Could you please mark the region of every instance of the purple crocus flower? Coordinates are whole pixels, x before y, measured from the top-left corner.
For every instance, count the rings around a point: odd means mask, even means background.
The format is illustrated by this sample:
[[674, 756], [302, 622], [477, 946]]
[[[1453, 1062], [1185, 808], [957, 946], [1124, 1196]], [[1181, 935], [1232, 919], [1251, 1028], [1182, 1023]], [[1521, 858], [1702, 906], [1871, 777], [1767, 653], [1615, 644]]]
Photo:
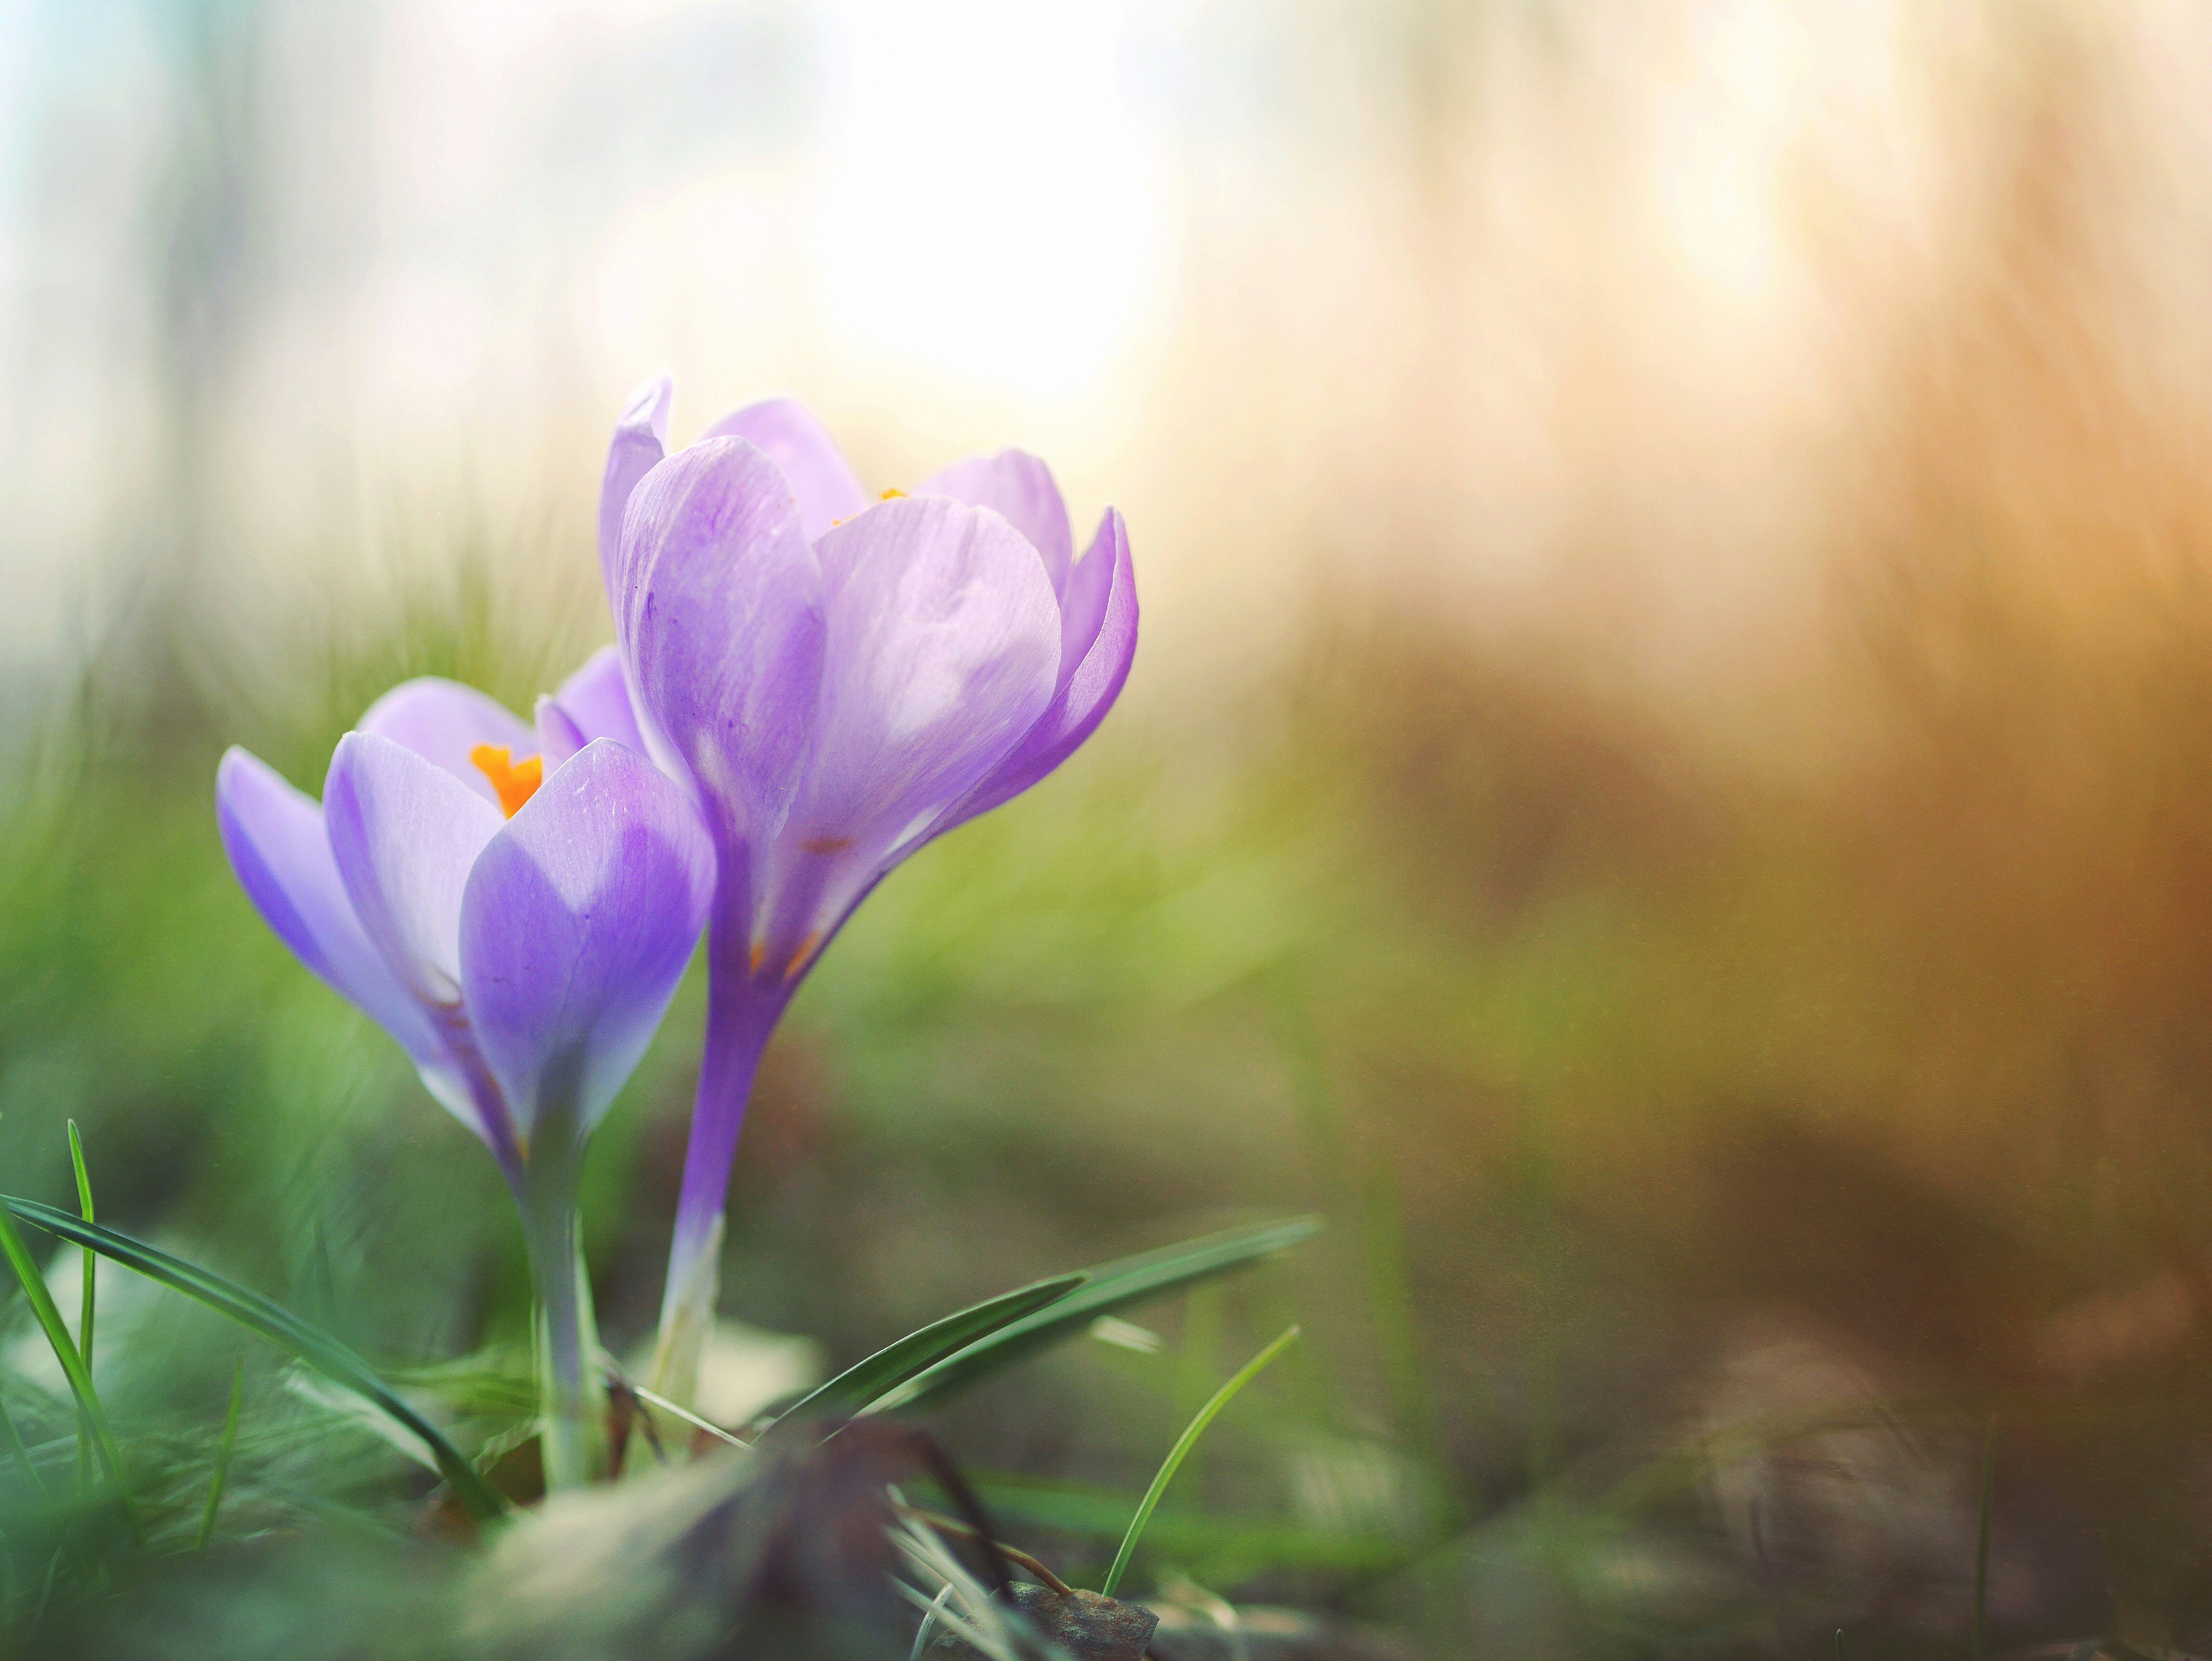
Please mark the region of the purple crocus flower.
[[677, 1219], [654, 1376], [659, 1390], [688, 1400], [713, 1303], [730, 1162], [756, 1066], [770, 1031], [802, 977], [853, 910], [888, 871], [933, 838], [1020, 793], [1051, 772], [1091, 734], [1120, 694], [1134, 652], [1139, 616], [1126, 526], [1110, 508], [1079, 561], [1061, 496], [1045, 463], [1016, 449], [953, 465], [905, 495], [872, 498], [817, 418], [790, 399], [757, 404], [722, 418], [681, 452], [665, 451], [672, 382], [663, 374], [641, 387], [617, 425], [599, 520], [601, 552], [623, 667], [642, 735], [656, 761], [691, 788], [714, 837], [720, 875], [709, 928], [709, 1024]]
[[603, 654], [540, 707], [537, 732], [486, 696], [443, 679], [411, 680], [380, 698], [336, 747], [319, 806], [246, 751], [233, 747], [220, 764], [216, 793], [220, 830], [235, 873], [266, 921], [312, 970], [385, 1027], [410, 1056], [433, 1094], [489, 1146], [521, 1207], [538, 1299], [549, 1411], [545, 1451], [549, 1482], [566, 1485], [592, 1474], [601, 1427], [586, 1363], [594, 1340], [578, 1252], [575, 1192], [584, 1141], [642, 1055], [681, 979], [706, 918], [715, 880], [713, 848], [687, 795], [642, 754], [621, 694], [619, 665]]

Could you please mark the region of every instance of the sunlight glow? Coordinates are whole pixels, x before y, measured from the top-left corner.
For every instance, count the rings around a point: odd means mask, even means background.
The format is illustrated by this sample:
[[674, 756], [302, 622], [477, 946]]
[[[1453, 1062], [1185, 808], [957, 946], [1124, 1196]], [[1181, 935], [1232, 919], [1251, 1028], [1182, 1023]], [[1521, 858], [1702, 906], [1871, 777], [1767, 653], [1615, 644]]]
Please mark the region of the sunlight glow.
[[1775, 197], [1775, 174], [1786, 145], [1801, 124], [1806, 41], [1785, 9], [1769, 0], [1733, 0], [1717, 9], [1697, 36], [1700, 67], [1696, 97], [1680, 108], [1671, 143], [1654, 152], [1655, 175], [1674, 237], [1692, 268], [1734, 299], [1747, 299], [1771, 289], [1784, 258]]
[[1158, 304], [1168, 234], [1164, 168], [1120, 88], [1116, 57], [1132, 9], [1126, 3], [1065, 8], [993, 0], [954, 8], [854, 1], [840, 8], [824, 178], [812, 236], [827, 315], [834, 330], [865, 350], [891, 352], [1045, 399], [1072, 398], [1095, 386]]

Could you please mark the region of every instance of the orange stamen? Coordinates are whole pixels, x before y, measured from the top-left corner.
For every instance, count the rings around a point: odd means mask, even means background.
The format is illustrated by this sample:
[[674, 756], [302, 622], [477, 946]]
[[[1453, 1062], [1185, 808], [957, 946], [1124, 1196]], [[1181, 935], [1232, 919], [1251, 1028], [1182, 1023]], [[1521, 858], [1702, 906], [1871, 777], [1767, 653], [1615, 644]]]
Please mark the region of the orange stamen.
[[784, 970], [784, 978], [787, 981], [795, 980], [805, 968], [822, 937], [821, 930], [808, 933], [793, 954]]
[[470, 759], [490, 781], [506, 816], [510, 818], [529, 800], [543, 783], [544, 770], [543, 756], [529, 756], [519, 763], [513, 763], [508, 747], [480, 744], [471, 751]]
[[878, 500], [883, 501], [905, 497], [908, 493], [894, 488], [885, 490], [880, 493]]

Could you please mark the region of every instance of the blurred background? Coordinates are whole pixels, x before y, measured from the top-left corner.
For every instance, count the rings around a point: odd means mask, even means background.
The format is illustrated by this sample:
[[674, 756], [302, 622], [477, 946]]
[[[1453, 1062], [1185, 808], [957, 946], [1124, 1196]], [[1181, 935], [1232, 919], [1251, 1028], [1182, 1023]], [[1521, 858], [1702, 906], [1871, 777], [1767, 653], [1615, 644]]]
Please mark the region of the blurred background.
[[[284, 1297], [392, 1362], [446, 1359], [520, 1333], [524, 1270], [495, 1173], [380, 1037], [283, 953], [223, 866], [210, 797], [221, 748], [242, 742], [314, 790], [336, 734], [405, 674], [455, 674], [524, 709], [609, 635], [591, 532], [605, 433], [631, 386], [673, 368], [678, 441], [732, 405], [793, 392], [820, 411], [876, 489], [1011, 442], [1051, 460], [1083, 536], [1109, 501], [1129, 520], [1146, 611], [1135, 676], [1102, 734], [1048, 783], [915, 860], [855, 919], [786, 1023], [740, 1149], [724, 1311], [838, 1363], [1005, 1285], [1250, 1215], [1318, 1210], [1330, 1231], [1290, 1259], [990, 1386], [939, 1427], [1020, 1539], [1094, 1575], [1161, 1451], [1211, 1387], [1292, 1317], [1308, 1337], [1215, 1431], [1156, 1524], [1141, 1576], [1399, 1627], [1440, 1654], [1629, 1655], [1958, 1652], [1972, 1594], [1983, 1437], [1996, 1424], [1989, 1605], [1996, 1641], [2212, 1634], [2212, 18], [2166, 0], [1093, 0], [1085, 3], [0, 0], [0, 1180], [64, 1203], [74, 1116], [108, 1218]], [[594, 1147], [589, 1224], [609, 1340], [638, 1340], [654, 1316], [701, 1018], [695, 983]], [[219, 1416], [236, 1340], [173, 1305], [122, 1290], [103, 1369], [118, 1414], [150, 1425]], [[263, 1358], [248, 1416], [293, 1411]]]

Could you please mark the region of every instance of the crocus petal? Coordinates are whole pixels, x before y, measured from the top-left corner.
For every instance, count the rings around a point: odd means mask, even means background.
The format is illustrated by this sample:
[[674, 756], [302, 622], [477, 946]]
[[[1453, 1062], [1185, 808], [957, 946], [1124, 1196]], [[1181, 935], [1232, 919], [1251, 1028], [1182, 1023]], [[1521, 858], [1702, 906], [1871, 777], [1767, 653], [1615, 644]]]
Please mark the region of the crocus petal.
[[674, 389], [672, 377], [665, 370], [649, 379], [635, 392], [617, 421], [604, 474], [599, 518], [599, 543], [604, 577], [611, 598], [622, 526], [628, 499], [638, 481], [663, 459]]
[[241, 885], [269, 925], [313, 972], [374, 1019], [417, 1059], [435, 1056], [441, 1047], [428, 1016], [382, 959], [356, 917], [332, 856], [320, 806], [251, 753], [233, 746], [219, 764], [216, 788], [218, 824], [225, 850]]
[[358, 730], [392, 741], [422, 757], [456, 778], [487, 803], [497, 807], [498, 795], [489, 778], [471, 758], [479, 745], [507, 748], [516, 760], [538, 751], [533, 728], [487, 694], [451, 680], [425, 677], [404, 683], [381, 697], [362, 718]]
[[1127, 528], [1117, 511], [1109, 508], [1091, 546], [1071, 575], [1063, 600], [1061, 659], [1054, 697], [1042, 715], [968, 798], [931, 831], [934, 836], [1007, 800], [1048, 776], [1089, 738], [1112, 707], [1127, 678], [1136, 648], [1139, 615]]
[[217, 777], [218, 823], [226, 852], [242, 886], [270, 926], [315, 974], [377, 1022], [407, 1052], [434, 1097], [488, 1143], [495, 1139], [458, 1063], [442, 1040], [428, 1012], [393, 974], [357, 919], [333, 859], [321, 807], [248, 752], [234, 747], [223, 757]]
[[551, 695], [540, 695], [534, 708], [533, 718], [541, 765], [547, 771], [558, 768], [590, 742], [586, 734]]
[[610, 738], [642, 754], [643, 746], [617, 648], [611, 644], [599, 649], [562, 683], [555, 697], [588, 739]]
[[868, 506], [869, 496], [827, 429], [803, 404], [791, 398], [757, 403], [723, 417], [702, 432], [701, 441], [723, 437], [742, 438], [764, 453], [782, 472], [798, 502], [804, 533], [810, 542], [818, 538], [834, 522], [857, 515]]
[[477, 857], [461, 902], [459, 946], [463, 985], [474, 1035], [526, 1137], [546, 1111], [566, 1107], [580, 1135], [597, 1122], [643, 1054], [686, 968], [708, 915], [716, 876], [713, 848], [685, 793], [642, 756], [611, 740], [598, 740], [552, 775]]
[[[820, 728], [804, 794], [777, 843], [778, 933], [823, 933], [854, 902], [889, 855], [975, 788], [1035, 723], [1054, 696], [1061, 618], [1042, 564], [1027, 540], [999, 514], [933, 496], [887, 501], [825, 535], [817, 545], [826, 590], [830, 635]], [[810, 915], [785, 916], [787, 903]]]
[[787, 814], [815, 728], [825, 634], [821, 573], [786, 478], [765, 453], [742, 440], [722, 438], [696, 444], [663, 461], [634, 491], [623, 532], [615, 612], [623, 660], [654, 759], [695, 785], [722, 861], [726, 900], [740, 909], [748, 903], [747, 850], [763, 847]]
[[949, 466], [915, 489], [915, 495], [942, 495], [997, 511], [1027, 538], [1042, 558], [1055, 595], [1064, 591], [1073, 559], [1072, 530], [1062, 496], [1047, 465], [1040, 458], [1011, 447], [994, 456], [972, 458]]
[[536, 713], [538, 749], [548, 776], [594, 739], [611, 738], [642, 755], [647, 752], [625, 681], [618, 648], [604, 647], [564, 681], [556, 696], [540, 698]]
[[348, 897], [365, 932], [389, 966], [414, 995], [429, 1005], [451, 1007], [460, 1000], [459, 922], [462, 897], [471, 868], [484, 846], [505, 823], [500, 812], [414, 751], [377, 734], [358, 732], [343, 736], [334, 754], [325, 786], [324, 806], [331, 850]]

